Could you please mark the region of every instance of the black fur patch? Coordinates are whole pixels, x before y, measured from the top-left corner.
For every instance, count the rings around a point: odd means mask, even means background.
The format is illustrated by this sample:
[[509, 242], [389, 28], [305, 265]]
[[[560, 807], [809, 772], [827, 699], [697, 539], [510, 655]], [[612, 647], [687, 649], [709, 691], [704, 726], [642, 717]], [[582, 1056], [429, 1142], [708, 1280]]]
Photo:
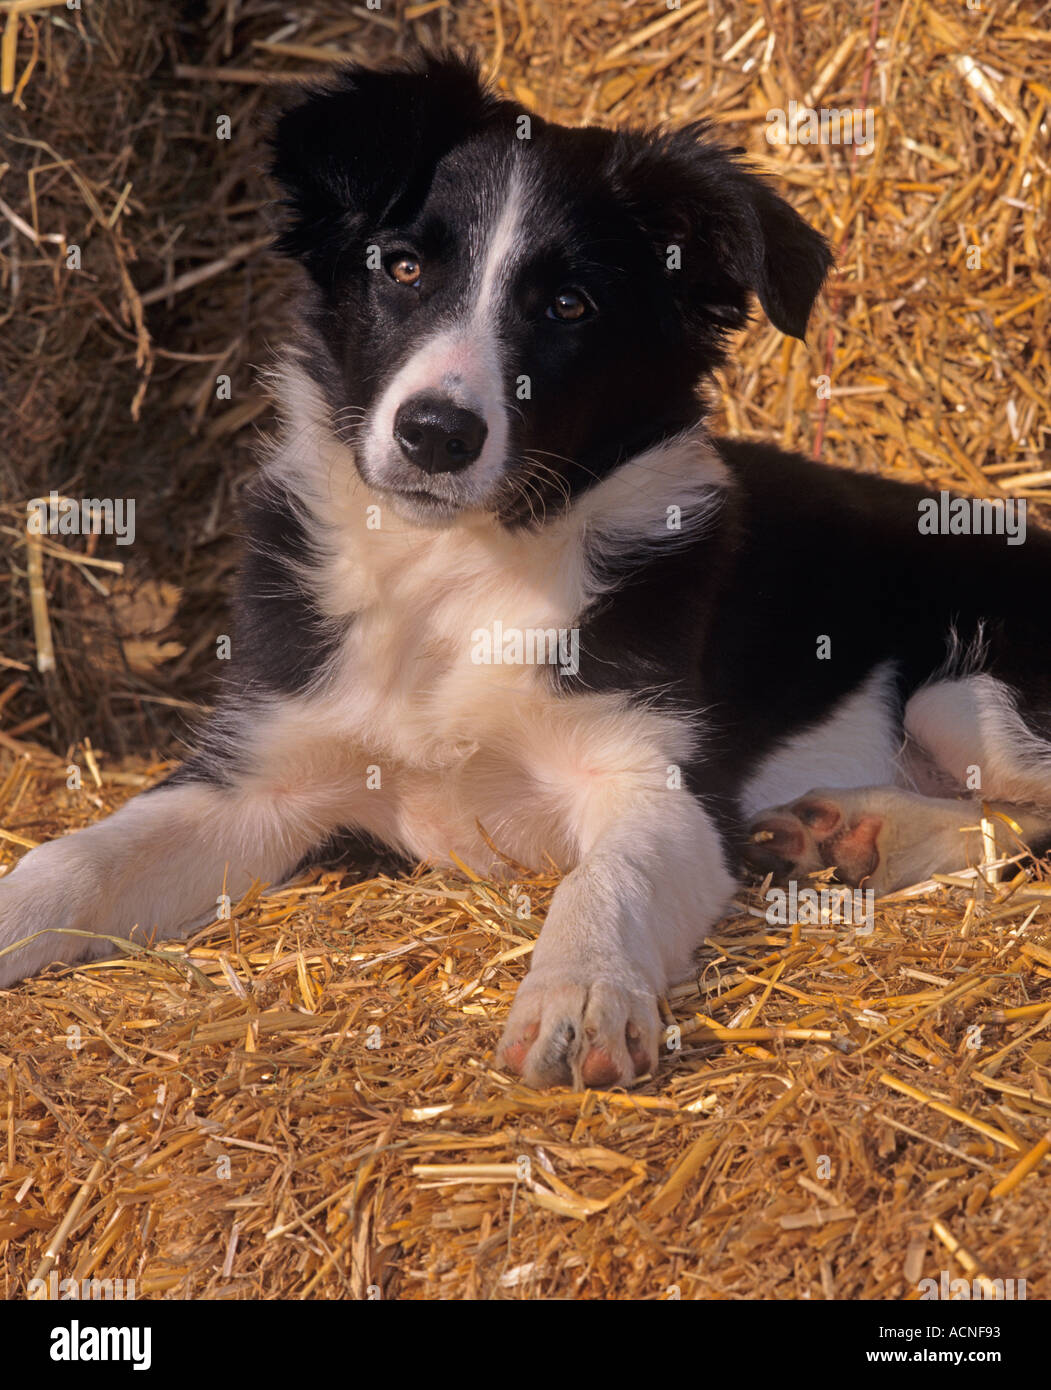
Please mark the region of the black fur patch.
[[351, 828], [345, 828], [333, 833], [322, 843], [309, 852], [296, 867], [293, 874], [298, 874], [308, 868], [318, 866], [337, 868], [350, 872], [360, 879], [372, 878], [378, 875], [401, 876], [411, 871], [414, 866], [413, 861], [369, 835]]
[[292, 499], [269, 481], [254, 491], [245, 512], [246, 543], [234, 606], [230, 658], [225, 666], [219, 703], [198, 740], [198, 751], [157, 788], [197, 782], [232, 786], [239, 774], [249, 770], [246, 749], [256, 712], [269, 697], [300, 694], [322, 676], [346, 633], [346, 624], [334, 624], [323, 616], [308, 586], [309, 568], [318, 557]]
[[[944, 666], [951, 640], [982, 647], [977, 667], [1016, 691], [1020, 714], [1039, 737], [1051, 736], [1051, 646], [1041, 634], [1045, 619], [1039, 606], [1017, 602], [1017, 595], [1043, 592], [1051, 569], [1051, 536], [1030, 525], [1024, 546], [1009, 547], [1002, 536], [927, 536], [918, 531], [918, 502], [930, 494], [922, 487], [851, 473], [767, 445], [720, 439], [715, 442], [734, 480], [718, 519], [683, 550], [651, 556], [582, 618], [580, 675], [561, 682], [565, 689], [619, 690], [673, 709], [695, 710], [701, 725], [699, 762], [684, 771], [688, 785], [711, 807], [730, 812], [741, 789], [766, 756], [792, 735], [816, 727], [883, 662], [894, 665], [898, 709]], [[827, 660], [817, 654], [822, 636], [832, 644]]]
[[345, 635], [345, 629], [322, 616], [303, 574], [318, 559], [312, 541], [290, 497], [271, 484], [256, 491], [245, 516], [246, 548], [239, 579], [232, 646], [233, 672], [238, 685], [257, 691], [295, 694], [303, 691], [322, 673]]

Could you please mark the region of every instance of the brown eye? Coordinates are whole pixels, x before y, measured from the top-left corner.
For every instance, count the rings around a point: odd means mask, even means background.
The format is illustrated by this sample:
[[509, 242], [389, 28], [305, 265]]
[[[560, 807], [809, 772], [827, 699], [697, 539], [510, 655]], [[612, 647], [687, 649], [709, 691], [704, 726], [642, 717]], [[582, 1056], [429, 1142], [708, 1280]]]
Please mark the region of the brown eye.
[[422, 268], [420, 262], [414, 256], [401, 256], [391, 263], [389, 273], [395, 281], [403, 285], [410, 286], [416, 286], [421, 278]]
[[584, 317], [590, 310], [590, 304], [581, 293], [574, 290], [562, 290], [557, 294], [547, 310], [547, 316], [566, 322], [576, 321]]

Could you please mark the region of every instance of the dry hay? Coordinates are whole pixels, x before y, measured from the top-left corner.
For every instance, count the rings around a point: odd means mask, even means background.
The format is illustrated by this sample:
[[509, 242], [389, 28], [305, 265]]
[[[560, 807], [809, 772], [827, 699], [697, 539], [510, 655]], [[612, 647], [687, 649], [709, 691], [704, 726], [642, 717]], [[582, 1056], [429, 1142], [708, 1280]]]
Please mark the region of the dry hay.
[[[747, 894], [702, 951], [696, 980], [671, 990], [664, 1006], [671, 1047], [656, 1078], [629, 1092], [532, 1092], [490, 1066], [491, 1053], [556, 880], [496, 888], [466, 871], [357, 882], [328, 871], [262, 898], [256, 891], [190, 942], [128, 948], [115, 961], [62, 972], [1, 996], [0, 1058], [6, 1151], [0, 1186], [0, 1244], [7, 1297], [23, 1296], [30, 1277], [134, 1279], [139, 1297], [634, 1298], [915, 1298], [919, 1278], [1026, 1279], [1031, 1298], [1046, 1291], [1051, 1195], [1041, 1160], [1051, 1147], [1051, 885], [1010, 869], [1003, 887], [956, 875], [881, 902], [871, 936], [838, 926], [770, 928], [759, 895]], [[89, 822], [158, 771], [99, 772], [88, 795], [64, 790], [65, 768], [42, 757], [13, 764], [0, 807], [22, 844]]]
[[[5, 1294], [20, 1297], [34, 1273], [136, 1279], [140, 1295], [211, 1297], [561, 1297], [914, 1298], [919, 1277], [1027, 1278], [1031, 1296], [1047, 1296], [1051, 1063], [1047, 888], [1010, 870], [1006, 887], [959, 877], [880, 904], [872, 937], [832, 927], [772, 929], [747, 894], [702, 953], [699, 979], [666, 1001], [683, 1043], [632, 1093], [532, 1094], [487, 1064], [554, 880], [529, 883], [530, 914], [468, 873], [355, 883], [330, 873], [250, 903], [193, 940], [40, 980], [0, 998], [0, 1234]], [[1047, 271], [1049, 32], [1039, 3], [974, 12], [948, 0], [860, 6], [685, 2], [680, 9], [605, 1], [387, 5], [382, 15], [341, 3], [215, 2], [199, 27], [177, 24], [176, 9], [115, 1], [81, 10], [8, 3], [1, 51], [0, 274], [11, 301], [0, 328], [0, 362], [17, 450], [0, 462], [6, 564], [0, 643], [0, 859], [9, 865], [32, 843], [92, 820], [158, 773], [171, 731], [160, 716], [206, 689], [234, 552], [226, 538], [255, 428], [269, 410], [250, 375], [280, 331], [290, 273], [269, 259], [253, 124], [274, 80], [325, 70], [337, 54], [376, 60], [402, 49], [409, 33], [476, 43], [506, 90], [554, 118], [611, 122], [715, 116], [840, 248], [840, 271], [803, 347], [756, 321], [722, 379], [719, 427], [975, 495], [1051, 499]], [[141, 543], [124, 551], [62, 537], [34, 557], [20, 540], [27, 498], [52, 486], [73, 495], [137, 496]], [[766, 145], [765, 114], [793, 99], [817, 106], [863, 106], [878, 108], [876, 151]], [[90, 275], [65, 275], [59, 263], [74, 242], [91, 254]], [[215, 114], [231, 114], [235, 139], [217, 156]], [[66, 791], [64, 767], [75, 746], [86, 789]], [[238, 383], [232, 403], [213, 399], [219, 371]], [[129, 748], [155, 761], [116, 763]]]

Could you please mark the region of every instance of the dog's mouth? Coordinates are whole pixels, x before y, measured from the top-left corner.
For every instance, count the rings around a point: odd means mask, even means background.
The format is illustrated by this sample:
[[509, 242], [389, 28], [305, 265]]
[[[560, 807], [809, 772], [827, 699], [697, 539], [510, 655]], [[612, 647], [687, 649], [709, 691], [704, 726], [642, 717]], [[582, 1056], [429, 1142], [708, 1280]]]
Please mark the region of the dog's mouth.
[[462, 475], [430, 478], [397, 462], [376, 468], [367, 457], [355, 459], [361, 480], [402, 518], [420, 525], [447, 525], [462, 517], [491, 512], [500, 489], [478, 485]]
[[366, 430], [352, 445], [354, 466], [362, 482], [402, 519], [423, 526], [442, 526], [451, 524], [460, 518], [494, 513], [498, 507], [504, 480], [502, 468], [496, 478], [479, 476], [480, 464], [473, 464], [460, 470], [430, 473], [417, 467], [390, 448], [375, 449]]
[[472, 508], [468, 502], [447, 498], [425, 488], [385, 485], [377, 489], [389, 498], [396, 511], [405, 519], [417, 522], [434, 524], [449, 523]]
[[431, 491], [421, 488], [389, 487], [385, 490], [401, 498], [424, 504], [431, 504], [444, 507], [451, 507], [459, 505]]

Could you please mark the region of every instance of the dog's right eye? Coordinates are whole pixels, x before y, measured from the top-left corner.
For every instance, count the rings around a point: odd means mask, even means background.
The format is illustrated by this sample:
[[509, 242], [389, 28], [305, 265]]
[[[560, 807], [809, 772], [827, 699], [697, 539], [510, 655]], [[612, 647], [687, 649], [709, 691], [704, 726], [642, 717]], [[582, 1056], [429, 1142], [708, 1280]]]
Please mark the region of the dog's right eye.
[[413, 256], [404, 254], [396, 257], [389, 263], [387, 268], [390, 275], [397, 283], [411, 287], [415, 286], [419, 283], [422, 272], [420, 260]]
[[560, 290], [546, 310], [547, 317], [564, 322], [575, 322], [587, 316], [593, 311], [593, 307], [583, 292], [570, 288]]

